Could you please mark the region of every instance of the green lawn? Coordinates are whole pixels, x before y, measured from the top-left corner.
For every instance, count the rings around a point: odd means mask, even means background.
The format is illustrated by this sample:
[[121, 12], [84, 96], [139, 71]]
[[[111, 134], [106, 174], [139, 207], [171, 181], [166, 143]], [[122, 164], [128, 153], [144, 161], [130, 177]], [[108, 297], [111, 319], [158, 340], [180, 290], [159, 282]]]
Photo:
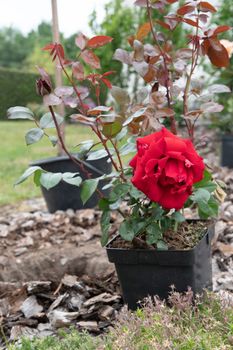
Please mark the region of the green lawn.
[[[20, 200], [31, 198], [38, 196], [40, 196], [40, 192], [39, 188], [36, 188], [31, 179], [18, 186], [14, 187], [13, 185], [16, 180], [24, 171], [28, 167], [29, 163], [35, 160], [56, 155], [56, 148], [53, 148], [47, 138], [45, 138], [38, 143], [30, 146], [26, 146], [24, 138], [26, 131], [35, 126], [31, 121], [4, 121], [0, 123], [0, 142], [1, 146], [0, 151], [0, 206], [6, 204], [14, 203]], [[84, 127], [75, 125], [68, 125], [66, 131], [67, 143], [71, 148], [83, 140], [92, 138], [92, 135], [88, 127]]]

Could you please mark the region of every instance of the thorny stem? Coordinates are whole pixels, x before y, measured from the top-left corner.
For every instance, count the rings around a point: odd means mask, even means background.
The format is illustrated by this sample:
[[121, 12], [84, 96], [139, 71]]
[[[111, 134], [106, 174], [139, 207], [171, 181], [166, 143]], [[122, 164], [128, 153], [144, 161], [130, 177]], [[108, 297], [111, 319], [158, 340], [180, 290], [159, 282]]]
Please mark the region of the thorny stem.
[[122, 174], [124, 174], [124, 172], [122, 160], [118, 149], [115, 143], [110, 139], [110, 141], [114, 148], [118, 159]]
[[101, 142], [109, 157], [113, 166], [118, 173], [119, 171], [119, 169], [117, 165], [112, 156], [112, 155], [107, 146], [106, 143], [107, 140], [104, 139], [101, 134], [100, 129], [99, 131], [98, 126], [96, 130], [93, 126], [92, 128], [93, 132], [97, 135]]
[[[71, 160], [80, 167], [82, 171], [88, 179], [91, 179], [91, 174], [89, 173], [81, 162], [71, 154], [70, 153], [66, 147], [66, 146], [63, 140], [57, 120], [52, 106], [49, 106], [49, 109], [51, 113], [56, 129], [58, 137], [60, 143], [62, 148], [66, 154], [70, 159]], [[103, 196], [103, 195], [99, 189], [97, 187], [97, 192], [101, 199]]]
[[[151, 9], [149, 5], [149, 0], [147, 0], [147, 11], [152, 35], [155, 42], [158, 47], [158, 48], [163, 59], [164, 64], [164, 68], [167, 74], [166, 85], [166, 96], [168, 104], [168, 107], [171, 108], [171, 98], [168, 84], [169, 72], [167, 65], [166, 59], [166, 55], [161, 46], [157, 38], [156, 34], [154, 30], [152, 17], [151, 13]], [[177, 134], [177, 132], [176, 123], [175, 118], [174, 115], [170, 116], [171, 128], [171, 132], [172, 130], [173, 134]]]
[[67, 72], [63, 64], [60, 56], [58, 54], [60, 64], [63, 71], [73, 88], [79, 100], [82, 111], [82, 113], [86, 114], [85, 109], [85, 107], [81, 98], [81, 94], [80, 93], [75, 85], [74, 81], [73, 80]]
[[[84, 105], [79, 92], [73, 81], [67, 72], [63, 64], [60, 55], [59, 57], [58, 55], [60, 64], [64, 73], [74, 89], [75, 92], [80, 102], [80, 103], [82, 110], [83, 115], [87, 115]], [[119, 171], [118, 167], [111, 154], [106, 143], [106, 140], [104, 140], [99, 130], [92, 127], [91, 127], [93, 132], [95, 133], [101, 142], [109, 157], [113, 166], [118, 173]], [[119, 152], [115, 146], [114, 146], [119, 162], [121, 169], [121, 175], [120, 173], [121, 178], [125, 181], [123, 170], [123, 166], [119, 155]], [[62, 147], [65, 146], [60, 132], [59, 125], [57, 131], [59, 131], [60, 136], [62, 141], [61, 144]], [[99, 95], [96, 90], [96, 95], [99, 106], [100, 104]], [[72, 157], [69, 152], [66, 148], [64, 150], [67, 155]], [[85, 169], [83, 165], [82, 163], [83, 168]]]
[[[196, 41], [198, 36], [199, 22], [199, 11], [198, 13], [197, 20], [197, 24], [195, 36], [195, 41], [193, 44], [192, 52], [192, 56], [190, 72], [187, 76], [187, 79], [183, 96], [183, 111], [184, 117], [187, 115], [188, 111], [188, 96], [190, 88], [192, 76], [196, 68], [199, 55], [199, 46]], [[194, 125], [196, 121], [196, 119], [193, 125], [189, 119], [188, 121], [185, 117], [185, 121], [189, 136], [192, 142], [194, 139]]]

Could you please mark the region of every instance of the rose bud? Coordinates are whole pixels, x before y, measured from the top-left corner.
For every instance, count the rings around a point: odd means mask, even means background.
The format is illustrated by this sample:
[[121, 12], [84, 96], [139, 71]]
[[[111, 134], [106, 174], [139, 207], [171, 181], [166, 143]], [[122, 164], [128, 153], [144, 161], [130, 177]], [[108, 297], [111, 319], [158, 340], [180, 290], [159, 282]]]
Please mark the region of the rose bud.
[[37, 80], [36, 81], [36, 91], [38, 95], [42, 96], [50, 94], [52, 90], [52, 88], [48, 81], [45, 80], [41, 78]]

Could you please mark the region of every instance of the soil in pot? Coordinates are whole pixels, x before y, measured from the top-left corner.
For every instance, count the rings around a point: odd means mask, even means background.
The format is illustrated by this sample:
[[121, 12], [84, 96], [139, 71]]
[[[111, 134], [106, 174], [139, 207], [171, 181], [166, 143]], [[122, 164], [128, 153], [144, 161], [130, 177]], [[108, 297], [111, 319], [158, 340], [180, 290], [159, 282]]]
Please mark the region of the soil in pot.
[[[164, 240], [169, 250], [188, 250], [194, 248], [206, 233], [208, 229], [209, 222], [196, 220], [197, 221], [187, 221], [182, 223], [178, 226], [177, 233], [173, 229], [169, 229], [164, 235]], [[143, 249], [156, 250], [156, 245], [147, 245], [145, 238], [146, 238], [144, 234], [141, 234], [135, 239], [131, 242], [123, 240], [120, 236], [117, 236], [109, 245], [110, 248], [135, 249]]]
[[[136, 309], [139, 301], [142, 301], [145, 297], [157, 295], [162, 299], [167, 299], [171, 290], [171, 286], [174, 286], [178, 292], [186, 292], [189, 286], [193, 290], [194, 294], [202, 292], [205, 288], [212, 289], [211, 243], [211, 239], [214, 232], [214, 225], [207, 226], [206, 222], [199, 221], [193, 222], [181, 224], [178, 231], [172, 236], [175, 238], [167, 239], [169, 250], [158, 250], [154, 247], [143, 246], [143, 237], [139, 237], [142, 244], [140, 248], [135, 248], [135, 243], [130, 242], [126, 243], [119, 237], [115, 237], [107, 246], [107, 252], [109, 261], [114, 263], [122, 290], [124, 300], [130, 309]], [[194, 234], [191, 234], [190, 225], [195, 229]], [[182, 240], [179, 235], [184, 238]], [[177, 233], [179, 238], [177, 240]]]

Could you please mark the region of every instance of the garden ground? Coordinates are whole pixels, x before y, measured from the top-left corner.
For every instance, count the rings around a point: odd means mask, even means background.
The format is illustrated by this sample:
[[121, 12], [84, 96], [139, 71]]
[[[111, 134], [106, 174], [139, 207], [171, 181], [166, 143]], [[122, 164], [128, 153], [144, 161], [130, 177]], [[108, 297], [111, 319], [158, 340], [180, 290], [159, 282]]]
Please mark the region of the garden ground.
[[[71, 211], [48, 214], [42, 200], [19, 201], [21, 196], [33, 197], [40, 192], [32, 192], [33, 185], [29, 181], [14, 190], [11, 186], [15, 179], [14, 170], [12, 164], [17, 165], [18, 161], [22, 164], [16, 169], [18, 177], [32, 159], [53, 155], [50, 145], [42, 142], [41, 146], [35, 145], [27, 148], [23, 143], [24, 132], [31, 126], [27, 123], [17, 123], [18, 128], [16, 133], [9, 132], [6, 136], [6, 129], [15, 130], [15, 123], [0, 123], [1, 129], [1, 139], [5, 141], [2, 150], [1, 163], [4, 183], [8, 183], [12, 193], [4, 203], [16, 203], [1, 207], [0, 224], [0, 258], [2, 287], [6, 292], [6, 286], [14, 289], [21, 288], [15, 281], [49, 280], [58, 283], [65, 273], [80, 275], [101, 272], [102, 277], [108, 263], [100, 247], [99, 240], [100, 230], [97, 211], [80, 211], [76, 213]], [[214, 349], [227, 350], [232, 348], [232, 313], [226, 324], [219, 315], [219, 308], [214, 306], [211, 310], [213, 314], [212, 324], [208, 314], [208, 307], [200, 308], [200, 318], [194, 320], [195, 312], [185, 314], [189, 319], [182, 317], [178, 323], [176, 310], [170, 327], [161, 327], [161, 321], [155, 311], [151, 312], [149, 318], [146, 310], [130, 316], [125, 311], [121, 317], [122, 321], [113, 332], [113, 338], [107, 337], [104, 344], [100, 338], [94, 339], [75, 332], [60, 338], [48, 338], [34, 342], [25, 339], [22, 350], [60, 350], [67, 349], [67, 343], [75, 349], [119, 349], [146, 350], [155, 349], [162, 350], [175, 348], [171, 344], [177, 344], [175, 349], [182, 350], [210, 350]], [[209, 142], [208, 147], [204, 147], [205, 156], [212, 162], [215, 176], [227, 182], [227, 197], [225, 202], [221, 207], [220, 217], [217, 224], [213, 247], [213, 257], [214, 287], [215, 291], [226, 290], [232, 294], [233, 288], [233, 177], [232, 170], [216, 166], [217, 162], [212, 146]], [[21, 305], [30, 295], [25, 295], [25, 288], [24, 293], [20, 295], [17, 313], [12, 312], [10, 320], [6, 315], [6, 305], [12, 306], [12, 294], [0, 293], [0, 310], [3, 316], [0, 320], [0, 326], [7, 337], [19, 336], [25, 334], [29, 331], [39, 336], [38, 332], [46, 320], [49, 328], [47, 314], [49, 305], [54, 301], [54, 297], [34, 295], [40, 302], [43, 308], [43, 318], [25, 317], [21, 309]], [[72, 289], [64, 304], [55, 306], [53, 311], [76, 312], [67, 302], [72, 296]], [[100, 320], [96, 320], [96, 313], [91, 313], [85, 320], [99, 326]], [[69, 143], [76, 144], [75, 137], [76, 133], [70, 132], [68, 127]], [[85, 321], [77, 315], [77, 319], [69, 320], [68, 324], [75, 324]], [[89, 135], [84, 133], [89, 129], [81, 129], [83, 137], [89, 139]], [[10, 167], [11, 173], [10, 177], [6, 177], [6, 166]], [[67, 293], [59, 290], [58, 296], [62, 301], [62, 295]], [[3, 183], [1, 193], [8, 190]], [[28, 186], [26, 194], [22, 194], [24, 186]], [[14, 348], [9, 345], [9, 349], [19, 349], [18, 345]], [[79, 259], [83, 250], [87, 252]], [[4, 154], [4, 148], [11, 151]], [[74, 253], [72, 257], [71, 247]], [[18, 193], [19, 197], [14, 196]], [[183, 337], [184, 332], [187, 336]]]

